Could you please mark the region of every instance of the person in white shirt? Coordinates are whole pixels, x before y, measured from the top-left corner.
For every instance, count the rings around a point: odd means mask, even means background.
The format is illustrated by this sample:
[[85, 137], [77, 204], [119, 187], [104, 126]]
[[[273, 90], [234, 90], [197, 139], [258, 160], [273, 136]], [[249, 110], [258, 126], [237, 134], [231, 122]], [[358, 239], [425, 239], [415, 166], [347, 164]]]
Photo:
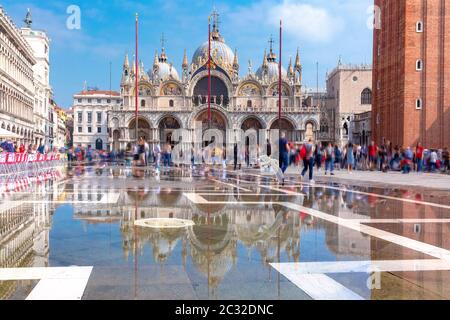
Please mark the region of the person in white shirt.
[[144, 154], [144, 158], [145, 166], [148, 166], [149, 155], [150, 149], [149, 145], [145, 140], [144, 147], [145, 152]]
[[158, 171], [160, 167], [161, 155], [161, 148], [159, 143], [156, 143], [154, 147], [153, 152], [155, 159], [156, 168]]
[[432, 150], [430, 156], [430, 170], [433, 172], [437, 171], [436, 170], [436, 162], [437, 164], [438, 156], [436, 150]]

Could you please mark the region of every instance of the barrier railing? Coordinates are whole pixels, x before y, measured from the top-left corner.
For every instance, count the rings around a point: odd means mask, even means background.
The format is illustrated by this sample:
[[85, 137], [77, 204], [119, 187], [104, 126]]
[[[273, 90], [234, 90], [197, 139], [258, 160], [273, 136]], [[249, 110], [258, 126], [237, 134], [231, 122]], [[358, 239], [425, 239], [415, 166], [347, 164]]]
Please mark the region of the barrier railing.
[[36, 154], [14, 153], [0, 153], [0, 175], [14, 175], [27, 173], [34, 174], [44, 171], [50, 168], [64, 164], [66, 161], [66, 156], [58, 153], [44, 154]]

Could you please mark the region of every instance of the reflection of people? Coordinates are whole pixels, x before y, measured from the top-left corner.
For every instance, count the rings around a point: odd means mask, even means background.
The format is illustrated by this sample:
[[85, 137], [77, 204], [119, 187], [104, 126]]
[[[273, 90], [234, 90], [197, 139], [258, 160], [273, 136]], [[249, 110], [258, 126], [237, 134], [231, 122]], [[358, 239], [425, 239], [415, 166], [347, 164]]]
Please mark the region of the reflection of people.
[[[289, 164], [289, 152], [290, 148], [288, 142], [286, 138], [286, 133], [282, 131], [281, 136], [279, 142], [280, 162], [280, 167], [282, 171], [283, 175], [284, 174]], [[284, 182], [284, 177], [283, 179], [283, 184]]]

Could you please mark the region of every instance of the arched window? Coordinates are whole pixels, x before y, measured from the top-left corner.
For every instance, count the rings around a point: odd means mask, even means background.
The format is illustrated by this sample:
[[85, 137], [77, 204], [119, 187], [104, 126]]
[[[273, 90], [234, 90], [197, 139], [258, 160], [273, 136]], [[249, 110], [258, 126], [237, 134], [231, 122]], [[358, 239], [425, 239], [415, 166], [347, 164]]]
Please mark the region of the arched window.
[[423, 25], [422, 21], [418, 21], [416, 24], [416, 32], [421, 33], [423, 32]]
[[145, 107], [146, 103], [145, 100], [141, 100], [141, 107]]
[[247, 108], [252, 108], [252, 100], [247, 100]]
[[422, 71], [423, 67], [423, 64], [421, 59], [418, 59], [416, 62], [416, 71]]
[[422, 100], [423, 99], [420, 98], [416, 99], [416, 108], [417, 110], [421, 110], [422, 108]]
[[372, 91], [368, 88], [367, 88], [363, 90], [361, 94], [361, 104], [364, 105], [368, 105], [372, 104]]
[[174, 100], [169, 100], [169, 107], [174, 107]]

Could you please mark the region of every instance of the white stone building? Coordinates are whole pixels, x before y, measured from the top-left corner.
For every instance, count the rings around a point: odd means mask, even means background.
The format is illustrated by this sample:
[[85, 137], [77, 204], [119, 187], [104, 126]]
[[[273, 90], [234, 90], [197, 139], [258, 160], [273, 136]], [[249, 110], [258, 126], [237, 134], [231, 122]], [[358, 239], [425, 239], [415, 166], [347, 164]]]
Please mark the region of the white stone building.
[[74, 147], [80, 145], [86, 148], [90, 146], [94, 149], [101, 150], [106, 150], [109, 148], [108, 131], [108, 111], [120, 106], [122, 102], [119, 92], [110, 91], [88, 90], [83, 91], [74, 95], [73, 114], [74, 119], [73, 142]]
[[34, 105], [34, 130], [33, 143], [39, 146], [41, 144], [49, 146], [51, 145], [49, 115], [51, 108], [50, 102], [53, 94], [49, 79], [50, 71], [49, 55], [50, 47], [50, 40], [44, 31], [38, 30], [34, 30], [31, 28], [32, 24], [31, 14], [29, 10], [24, 21], [25, 21], [26, 26], [20, 30], [23, 36], [31, 47], [37, 63], [33, 67], [35, 92]]
[[[153, 143], [170, 141], [174, 129], [181, 128], [188, 129], [191, 135], [197, 122], [203, 123], [202, 130], [208, 126], [207, 104], [208, 70], [207, 66], [208, 56], [208, 41], [207, 40], [195, 50], [190, 64], [185, 51], [181, 75], [176, 71], [163, 46], [160, 54], [155, 54], [152, 68], [147, 73], [141, 61], [138, 67], [125, 56], [121, 84], [121, 95], [123, 99], [123, 105], [118, 105], [109, 111], [110, 145], [115, 150], [124, 149], [136, 140], [135, 133], [135, 83], [138, 76], [139, 87], [138, 108], [139, 106], [138, 135]], [[232, 51], [220, 34], [217, 23], [217, 14], [213, 14], [214, 18], [211, 39], [211, 52], [213, 66], [211, 72], [211, 92], [212, 128], [221, 131], [243, 129], [278, 129], [278, 67], [277, 56], [271, 46], [268, 54], [264, 53], [261, 65], [254, 74], [250, 62], [245, 77], [239, 77], [240, 66], [237, 53]], [[302, 68], [298, 51], [295, 61], [290, 61], [287, 70], [282, 68], [282, 108], [283, 116], [280, 127], [286, 132], [289, 139], [295, 141], [303, 141], [309, 138], [318, 138], [320, 119], [317, 107], [308, 107], [303, 104], [302, 81]], [[74, 131], [77, 133], [77, 123]]]
[[32, 49], [19, 30], [0, 5], [0, 127], [15, 133], [20, 137], [17, 141], [26, 145], [32, 143], [32, 138], [34, 127], [34, 117], [33, 112], [35, 87], [34, 87], [33, 66], [37, 63]]
[[[327, 94], [326, 107], [328, 116], [327, 117], [330, 123], [328, 125], [331, 131], [331, 140], [341, 145], [345, 145], [353, 136], [351, 130], [353, 126], [351, 124], [356, 114], [364, 113], [370, 111], [372, 107], [372, 67], [369, 65], [344, 65], [339, 62], [338, 66], [330, 73], [327, 76]], [[351, 141], [358, 144], [360, 141]]]

